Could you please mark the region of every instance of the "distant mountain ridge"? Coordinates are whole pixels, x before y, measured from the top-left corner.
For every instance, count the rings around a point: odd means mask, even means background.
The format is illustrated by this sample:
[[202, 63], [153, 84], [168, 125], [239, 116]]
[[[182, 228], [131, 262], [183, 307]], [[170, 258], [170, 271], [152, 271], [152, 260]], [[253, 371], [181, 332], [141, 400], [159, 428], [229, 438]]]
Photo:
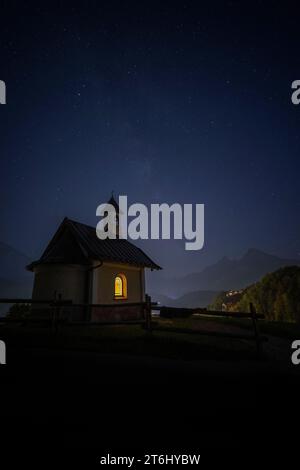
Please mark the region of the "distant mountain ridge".
[[[0, 241], [0, 297], [9, 298], [31, 298], [33, 277], [32, 274], [27, 271], [25, 266], [29, 264], [30, 260], [27, 256], [10, 246]], [[0, 315], [1, 315], [7, 312], [8, 306], [4, 304], [0, 304]]]
[[283, 266], [296, 265], [300, 265], [300, 260], [283, 259], [253, 248], [248, 250], [242, 258], [234, 260], [225, 257], [215, 264], [204, 269], [202, 272], [185, 276], [182, 280], [183, 284], [186, 288], [190, 287], [190, 290], [214, 290], [218, 291], [222, 290], [239, 289], [246, 287], [251, 284], [256, 282], [267, 273], [272, 272]]
[[26, 265], [30, 264], [30, 259], [25, 255], [9, 245], [0, 241], [0, 278], [8, 279], [13, 281], [22, 279], [27, 278], [29, 273], [26, 270]]
[[157, 301], [162, 305], [172, 307], [194, 308], [201, 307], [205, 307], [211, 303], [215, 299], [219, 292], [215, 291], [194, 291], [196, 292], [191, 292], [184, 295], [178, 298], [174, 299], [164, 295], [156, 294], [153, 295], [153, 300]]
[[193, 273], [183, 277], [175, 279], [161, 279], [153, 288], [154, 295], [166, 295], [173, 298], [173, 305], [175, 296], [181, 302], [179, 298], [188, 294], [196, 299], [198, 291], [198, 299], [201, 301], [202, 291], [213, 291], [217, 292], [234, 289], [242, 289], [260, 280], [265, 274], [270, 273], [284, 266], [300, 265], [300, 260], [285, 259], [272, 255], [266, 253], [260, 250], [251, 248], [239, 259], [230, 259], [226, 256], [214, 264], [205, 268], [201, 271], [197, 273]]

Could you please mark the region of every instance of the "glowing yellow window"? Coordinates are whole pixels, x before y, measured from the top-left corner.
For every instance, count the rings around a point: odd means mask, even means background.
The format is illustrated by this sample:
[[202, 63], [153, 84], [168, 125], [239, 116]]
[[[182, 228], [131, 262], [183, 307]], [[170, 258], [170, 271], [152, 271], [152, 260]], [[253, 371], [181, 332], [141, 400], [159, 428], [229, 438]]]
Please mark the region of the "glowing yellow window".
[[115, 283], [114, 288], [115, 294], [115, 298], [123, 299], [127, 298], [127, 282], [126, 277], [122, 274], [118, 274], [115, 278]]

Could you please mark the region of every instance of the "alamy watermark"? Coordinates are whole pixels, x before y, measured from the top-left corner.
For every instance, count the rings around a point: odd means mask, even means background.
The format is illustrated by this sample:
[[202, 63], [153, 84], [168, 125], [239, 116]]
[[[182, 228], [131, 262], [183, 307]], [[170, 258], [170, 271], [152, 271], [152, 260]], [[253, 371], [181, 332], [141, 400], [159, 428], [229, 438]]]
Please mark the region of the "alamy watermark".
[[293, 80], [291, 87], [294, 91], [291, 96], [291, 100], [294, 105], [299, 105], [300, 103], [300, 80], [295, 80], [294, 82]]
[[291, 348], [295, 351], [292, 353], [291, 360], [293, 364], [294, 365], [299, 365], [300, 363], [300, 340], [296, 340], [292, 342]]
[[6, 346], [4, 341], [0, 340], [0, 364], [6, 364]]
[[0, 104], [6, 104], [6, 85], [4, 81], [0, 80]]
[[107, 203], [101, 204], [97, 207], [96, 214], [102, 218], [97, 224], [96, 231], [98, 238], [102, 240], [109, 238], [114, 239], [118, 238], [135, 240], [140, 239], [152, 239], [156, 240], [161, 239], [168, 240], [172, 238], [178, 240], [183, 239], [187, 240], [185, 243], [185, 250], [199, 250], [203, 248], [204, 244], [204, 204], [185, 204], [173, 203], [171, 206], [165, 203], [159, 204], [151, 204], [150, 211], [143, 203], [134, 203], [128, 207], [127, 202], [127, 196], [123, 195], [119, 197], [119, 208], [118, 215], [114, 205]]

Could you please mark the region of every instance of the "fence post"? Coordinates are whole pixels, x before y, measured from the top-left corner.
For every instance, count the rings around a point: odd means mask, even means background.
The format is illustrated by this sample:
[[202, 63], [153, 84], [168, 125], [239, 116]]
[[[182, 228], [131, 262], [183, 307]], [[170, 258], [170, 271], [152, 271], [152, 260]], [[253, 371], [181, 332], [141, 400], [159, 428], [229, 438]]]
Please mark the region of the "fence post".
[[145, 314], [146, 312], [145, 319], [145, 323], [146, 329], [148, 332], [152, 332], [152, 324], [151, 319], [152, 321], [151, 308], [151, 298], [150, 296], [146, 294], [145, 297], [146, 303]]
[[253, 326], [255, 339], [256, 342], [257, 354], [259, 358], [261, 355], [261, 342], [259, 334], [259, 328], [257, 322], [256, 311], [254, 306], [253, 303], [251, 303], [249, 304], [251, 317]]

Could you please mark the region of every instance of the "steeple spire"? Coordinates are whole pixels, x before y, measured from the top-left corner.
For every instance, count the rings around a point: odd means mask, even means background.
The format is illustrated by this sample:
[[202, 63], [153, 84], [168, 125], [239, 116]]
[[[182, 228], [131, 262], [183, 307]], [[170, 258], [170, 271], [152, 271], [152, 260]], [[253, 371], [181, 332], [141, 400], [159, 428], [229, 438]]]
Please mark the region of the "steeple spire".
[[108, 204], [112, 205], [115, 209], [116, 213], [116, 235], [118, 239], [120, 234], [119, 229], [119, 215], [120, 211], [119, 206], [117, 202], [114, 197], [114, 190], [112, 190], [111, 197], [108, 202]]

